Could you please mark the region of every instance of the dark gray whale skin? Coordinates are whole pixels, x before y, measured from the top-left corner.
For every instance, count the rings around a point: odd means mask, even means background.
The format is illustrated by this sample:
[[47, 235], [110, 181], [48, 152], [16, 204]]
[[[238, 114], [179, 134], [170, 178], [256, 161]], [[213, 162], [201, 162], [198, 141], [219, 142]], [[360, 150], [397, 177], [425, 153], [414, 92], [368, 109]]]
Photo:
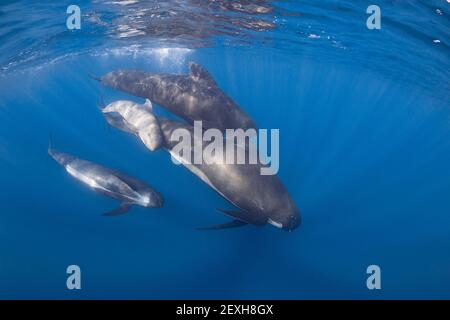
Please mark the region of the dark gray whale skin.
[[98, 193], [115, 199], [121, 201], [122, 205], [118, 208], [104, 215], [117, 215], [126, 213], [131, 205], [138, 205], [149, 208], [155, 208], [163, 206], [163, 198], [159, 193], [142, 181], [119, 172], [85, 160], [80, 159], [70, 154], [59, 152], [49, 147], [48, 152], [53, 159], [66, 169], [69, 174]]
[[[194, 168], [186, 167], [201, 178], [197, 172], [201, 172], [209, 181], [211, 187], [214, 189], [226, 199], [241, 210], [236, 212], [228, 211], [221, 211], [236, 219], [244, 222], [256, 225], [263, 225], [269, 223], [279, 228], [290, 231], [298, 227], [301, 222], [300, 212], [293, 200], [277, 175], [261, 175], [260, 170], [263, 164], [206, 164], [204, 161], [203, 164], [191, 164]], [[171, 141], [171, 137], [174, 130], [182, 128], [191, 132], [191, 137], [194, 137], [193, 127], [179, 122], [160, 117], [158, 118], [165, 141], [165, 148], [170, 152], [179, 141]]]
[[234, 101], [223, 93], [207, 70], [198, 64], [189, 62], [189, 74], [159, 74], [141, 71], [125, 70], [119, 70], [108, 73], [99, 79], [102, 84], [136, 96], [149, 99], [190, 123], [201, 120], [205, 129], [216, 128], [223, 132], [227, 129], [243, 129], [256, 128], [255, 123]]

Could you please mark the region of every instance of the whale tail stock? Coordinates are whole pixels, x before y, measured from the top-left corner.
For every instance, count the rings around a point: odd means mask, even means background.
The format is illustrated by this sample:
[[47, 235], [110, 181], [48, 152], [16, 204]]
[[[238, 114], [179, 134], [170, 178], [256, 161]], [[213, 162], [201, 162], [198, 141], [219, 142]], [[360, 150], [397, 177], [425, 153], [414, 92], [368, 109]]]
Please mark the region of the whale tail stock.
[[52, 134], [53, 133], [49, 132], [48, 148], [47, 150], [50, 155], [52, 151]]
[[49, 133], [49, 140], [47, 152], [53, 159], [61, 165], [64, 166], [68, 163], [74, 159], [74, 157], [68, 154], [62, 153], [58, 151], [53, 148], [53, 140], [52, 135], [53, 134]]

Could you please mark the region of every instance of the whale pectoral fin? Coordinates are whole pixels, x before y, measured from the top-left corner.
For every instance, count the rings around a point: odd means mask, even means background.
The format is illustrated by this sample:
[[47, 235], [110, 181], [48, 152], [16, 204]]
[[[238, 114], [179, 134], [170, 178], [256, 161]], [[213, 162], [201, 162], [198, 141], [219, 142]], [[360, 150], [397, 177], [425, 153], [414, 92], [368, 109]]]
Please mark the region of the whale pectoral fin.
[[126, 122], [120, 114], [116, 112], [107, 112], [109, 113], [104, 113], [104, 115], [108, 123], [112, 126], [118, 129], [135, 135], [136, 134], [136, 130], [130, 125]]
[[239, 220], [233, 220], [231, 221], [226, 223], [205, 227], [195, 228], [198, 230], [206, 231], [213, 230], [217, 230], [226, 229], [244, 226], [248, 224], [244, 222]]
[[192, 80], [197, 81], [202, 81], [209, 85], [210, 86], [216, 85], [215, 81], [209, 73], [205, 68], [198, 64], [193, 62], [189, 62], [188, 67], [189, 65], [189, 75]]
[[116, 216], [124, 214], [128, 212], [132, 204], [130, 203], [122, 203], [121, 206], [109, 212], [104, 213], [103, 216]]
[[235, 211], [229, 210], [217, 209], [218, 211], [223, 213], [235, 219], [248, 224], [259, 225], [263, 225], [267, 223], [267, 219], [262, 215], [258, 213], [254, 213], [249, 211]]

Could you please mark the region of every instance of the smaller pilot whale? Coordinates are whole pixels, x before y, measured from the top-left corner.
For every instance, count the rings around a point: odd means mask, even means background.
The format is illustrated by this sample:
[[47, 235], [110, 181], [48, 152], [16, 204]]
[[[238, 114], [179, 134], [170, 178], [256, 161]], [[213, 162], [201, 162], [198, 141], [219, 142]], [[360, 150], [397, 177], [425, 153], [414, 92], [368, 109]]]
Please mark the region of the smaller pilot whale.
[[157, 150], [163, 143], [163, 136], [157, 119], [152, 112], [152, 104], [148, 98], [143, 106], [130, 101], [120, 100], [111, 103], [102, 109], [102, 111], [105, 115], [107, 122], [113, 126], [121, 128], [124, 131], [134, 134], [139, 137], [146, 146], [152, 151]]
[[105, 85], [139, 97], [149, 99], [153, 102], [158, 104], [174, 114], [179, 116], [191, 124], [197, 120], [201, 120], [206, 129], [215, 128], [225, 132], [226, 129], [256, 129], [256, 125], [250, 117], [230, 98], [222, 91], [207, 70], [199, 64], [189, 62], [189, 74], [161, 74], [132, 70], [119, 70], [108, 73], [100, 78], [94, 78]]
[[102, 166], [85, 160], [80, 159], [72, 155], [59, 152], [49, 146], [48, 151], [49, 155], [56, 161], [65, 168], [68, 173], [76, 179], [89, 187], [96, 192], [121, 201], [121, 205], [118, 208], [104, 214], [108, 216], [113, 216], [126, 213], [132, 205], [137, 205], [149, 208], [155, 208], [162, 207], [163, 203], [163, 198], [159, 193], [141, 181], [114, 170]]

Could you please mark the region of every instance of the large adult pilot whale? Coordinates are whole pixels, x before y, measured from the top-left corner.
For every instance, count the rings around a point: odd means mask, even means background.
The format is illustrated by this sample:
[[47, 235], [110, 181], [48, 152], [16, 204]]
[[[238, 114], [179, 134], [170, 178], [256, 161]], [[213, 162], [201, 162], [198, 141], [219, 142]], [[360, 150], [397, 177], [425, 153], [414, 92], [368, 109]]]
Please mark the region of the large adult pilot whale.
[[49, 155], [67, 170], [69, 174], [82, 183], [98, 193], [118, 200], [122, 203], [118, 208], [104, 214], [108, 216], [113, 216], [126, 213], [132, 205], [137, 205], [149, 208], [155, 208], [163, 206], [163, 198], [159, 193], [138, 179], [131, 177], [122, 173], [85, 160], [80, 159], [72, 155], [59, 152], [49, 146], [48, 151]]
[[189, 74], [160, 74], [131, 70], [119, 70], [108, 73], [98, 79], [102, 84], [125, 92], [140, 97], [149, 99], [184, 119], [191, 124], [197, 120], [202, 120], [204, 129], [215, 128], [224, 132], [227, 129], [243, 129], [256, 128], [255, 123], [239, 106], [220, 89], [215, 81], [206, 69], [197, 63], [189, 62]]
[[[137, 114], [147, 113], [154, 117], [154, 124], [159, 123], [163, 139], [157, 139], [162, 142], [158, 147], [163, 147], [178, 161], [240, 210], [219, 210], [235, 219], [228, 223], [204, 229], [217, 229], [234, 227], [247, 224], [260, 225], [270, 224], [276, 227], [291, 231], [300, 225], [300, 214], [297, 207], [277, 175], [261, 175], [262, 163], [250, 164], [228, 164], [221, 162], [215, 162], [213, 158], [205, 160], [198, 164], [186, 160], [185, 155], [181, 156], [174, 150], [179, 141], [173, 138], [173, 133], [178, 129], [187, 130], [192, 138], [202, 140], [192, 141], [205, 147], [202, 137], [197, 137], [192, 126], [179, 122], [160, 117], [156, 117], [148, 106], [142, 106], [130, 101], [120, 101], [120, 103], [114, 102], [102, 109], [106, 117], [112, 117], [114, 121], [107, 120], [112, 125], [123, 131], [139, 136], [139, 131], [135, 124]], [[191, 148], [190, 160], [194, 158], [194, 148]], [[213, 156], [204, 152], [203, 157]], [[125, 111], [117, 110], [119, 106]], [[250, 152], [244, 148], [245, 153]], [[227, 145], [224, 140], [224, 147]]]

